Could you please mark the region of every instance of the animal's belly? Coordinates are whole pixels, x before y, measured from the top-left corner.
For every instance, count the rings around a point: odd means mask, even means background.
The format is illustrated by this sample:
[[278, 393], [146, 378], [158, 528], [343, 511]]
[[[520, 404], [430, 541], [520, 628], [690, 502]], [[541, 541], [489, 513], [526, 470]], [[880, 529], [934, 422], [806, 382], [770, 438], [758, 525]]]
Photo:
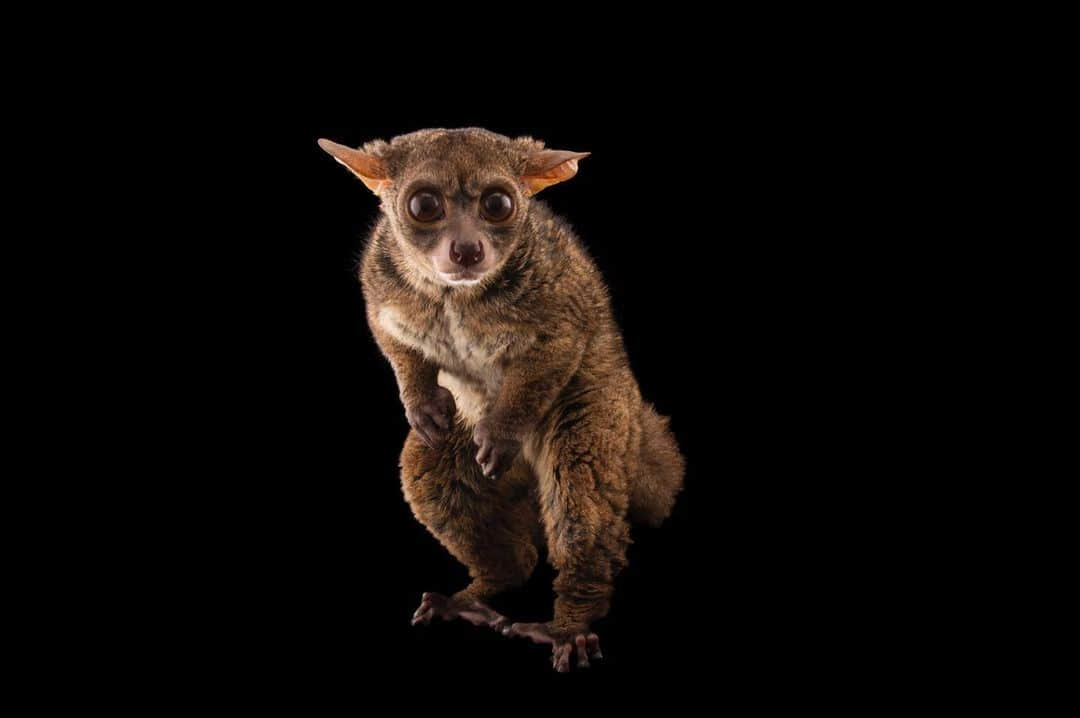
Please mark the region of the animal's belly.
[[474, 426], [488, 412], [494, 396], [489, 394], [482, 387], [451, 372], [444, 369], [439, 372], [438, 383], [449, 390], [453, 394], [459, 415], [463, 418], [468, 426]]
[[491, 357], [463, 356], [456, 352], [450, 352], [440, 357], [436, 362], [440, 369], [439, 382], [453, 393], [460, 409], [466, 418], [481, 417], [485, 414], [489, 405], [498, 394], [501, 387], [503, 373], [497, 361]]

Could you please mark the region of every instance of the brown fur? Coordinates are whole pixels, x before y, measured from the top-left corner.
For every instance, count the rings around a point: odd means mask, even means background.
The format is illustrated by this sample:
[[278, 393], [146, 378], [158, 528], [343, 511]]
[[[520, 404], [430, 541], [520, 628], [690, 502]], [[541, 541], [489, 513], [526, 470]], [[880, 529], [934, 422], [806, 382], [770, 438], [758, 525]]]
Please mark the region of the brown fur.
[[[544, 144], [528, 138], [514, 140], [479, 129], [428, 130], [365, 146], [361, 151], [383, 163], [389, 178], [379, 190], [383, 213], [364, 251], [360, 272], [371, 330], [396, 373], [403, 403], [413, 423], [421, 406], [441, 405], [457, 411], [436, 449], [429, 446], [413, 426], [400, 459], [404, 494], [415, 515], [470, 572], [473, 582], [454, 598], [480, 601], [526, 580], [536, 564], [540, 541], [546, 542], [550, 562], [558, 571], [552, 633], [565, 638], [588, 632], [590, 623], [606, 614], [616, 573], [623, 567], [630, 536], [628, 518], [657, 526], [670, 512], [683, 480], [684, 461], [664, 419], [642, 400], [611, 311], [605, 284], [594, 264], [568, 226], [531, 195], [522, 173]], [[438, 187], [459, 212], [468, 213], [485, 186], [497, 181], [512, 191], [517, 211], [509, 227], [482, 228], [485, 243], [496, 258], [496, 266], [475, 286], [446, 286], [433, 277], [428, 255], [438, 250], [439, 234], [416, 228], [406, 214], [407, 193], [419, 178]], [[509, 468], [494, 480], [485, 477], [475, 458], [479, 437], [487, 436], [510, 457]]]

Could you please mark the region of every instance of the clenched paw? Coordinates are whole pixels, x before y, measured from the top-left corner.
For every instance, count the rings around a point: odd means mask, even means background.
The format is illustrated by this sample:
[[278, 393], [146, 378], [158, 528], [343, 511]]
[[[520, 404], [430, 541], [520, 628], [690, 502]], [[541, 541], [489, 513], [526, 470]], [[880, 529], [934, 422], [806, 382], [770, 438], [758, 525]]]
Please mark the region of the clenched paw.
[[572, 657], [576, 654], [576, 662], [579, 669], [588, 668], [590, 659], [598, 660], [603, 658], [597, 635], [589, 631], [587, 627], [577, 631], [568, 631], [556, 629], [549, 623], [512, 623], [501, 630], [504, 636], [528, 638], [539, 644], [549, 644], [552, 648], [552, 666], [558, 672], [569, 672]]
[[473, 436], [474, 442], [479, 448], [476, 459], [482, 470], [483, 476], [494, 479], [503, 474], [511, 465], [521, 449], [521, 442], [515, 439], [494, 437], [490, 427], [486, 422], [482, 421], [476, 425]]
[[451, 427], [456, 410], [456, 405], [452, 395], [446, 388], [438, 386], [431, 396], [418, 402], [414, 406], [406, 406], [406, 417], [410, 425], [430, 448], [438, 448], [445, 440]]
[[411, 625], [428, 624], [435, 616], [444, 620], [463, 619], [474, 625], [484, 625], [501, 632], [511, 623], [508, 619], [492, 609], [486, 604], [478, 600], [466, 601], [432, 592], [422, 594], [422, 600], [411, 621]]

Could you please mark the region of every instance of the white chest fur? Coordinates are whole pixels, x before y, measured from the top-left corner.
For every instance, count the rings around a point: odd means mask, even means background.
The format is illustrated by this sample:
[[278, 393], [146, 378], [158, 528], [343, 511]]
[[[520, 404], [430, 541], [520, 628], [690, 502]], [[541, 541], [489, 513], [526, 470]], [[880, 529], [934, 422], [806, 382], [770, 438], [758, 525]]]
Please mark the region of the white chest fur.
[[502, 364], [511, 348], [520, 342], [515, 335], [484, 333], [468, 326], [457, 308], [447, 307], [440, 314], [433, 317], [411, 317], [391, 306], [380, 308], [378, 319], [380, 326], [398, 341], [423, 353], [425, 357], [447, 372], [479, 385], [485, 394], [492, 396], [497, 393], [502, 380]]

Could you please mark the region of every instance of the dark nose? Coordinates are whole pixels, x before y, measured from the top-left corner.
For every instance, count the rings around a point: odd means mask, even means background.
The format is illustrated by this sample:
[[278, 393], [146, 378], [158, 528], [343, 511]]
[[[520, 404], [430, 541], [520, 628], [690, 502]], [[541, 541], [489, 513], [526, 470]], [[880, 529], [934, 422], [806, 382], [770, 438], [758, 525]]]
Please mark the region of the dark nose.
[[454, 263], [467, 268], [481, 262], [483, 258], [483, 245], [479, 240], [475, 241], [465, 241], [453, 240], [450, 246], [450, 258]]

